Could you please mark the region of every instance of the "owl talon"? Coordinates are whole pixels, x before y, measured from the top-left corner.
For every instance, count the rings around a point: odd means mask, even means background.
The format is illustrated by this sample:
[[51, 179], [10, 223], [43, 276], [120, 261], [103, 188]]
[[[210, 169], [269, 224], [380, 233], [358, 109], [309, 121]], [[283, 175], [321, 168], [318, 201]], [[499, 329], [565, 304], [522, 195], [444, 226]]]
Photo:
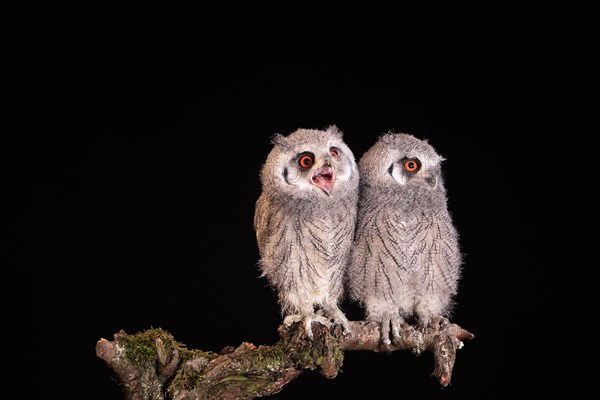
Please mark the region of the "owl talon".
[[328, 317], [333, 323], [333, 325], [338, 325], [342, 327], [342, 331], [344, 335], [350, 333], [350, 329], [348, 320], [341, 310], [337, 307], [331, 308], [319, 309], [316, 313], [320, 316]]
[[382, 345], [387, 349], [385, 350], [391, 351], [391, 343], [392, 343], [390, 339], [388, 338], [383, 338], [382, 341]]
[[305, 318], [304, 323], [304, 327], [305, 335], [311, 340], [315, 339], [312, 331], [312, 320], [309, 318]]
[[430, 323], [430, 322], [429, 318], [420, 318], [417, 324], [417, 330], [423, 334], [426, 334], [428, 330]]
[[441, 316], [439, 317], [434, 318], [434, 323], [438, 325], [439, 327], [439, 328], [443, 329], [449, 325], [450, 323], [449, 319]]
[[384, 317], [380, 325], [381, 329], [381, 337], [382, 343], [387, 349], [392, 343], [397, 343], [401, 341], [400, 328], [405, 322], [403, 318], [396, 314], [394, 314]]
[[305, 319], [309, 319], [312, 321], [318, 322], [325, 326], [329, 328], [333, 326], [333, 324], [330, 320], [325, 317], [319, 315], [315, 315], [315, 316], [308, 317]]
[[442, 329], [450, 323], [449, 319], [442, 316], [421, 316], [417, 324], [417, 328], [424, 334], [431, 328], [438, 328]]
[[384, 346], [388, 347], [391, 343], [390, 334], [390, 319], [385, 317], [381, 324], [381, 340], [384, 345]]
[[331, 321], [330, 321], [326, 318], [320, 315], [316, 314], [312, 315], [314, 316], [308, 316], [304, 317], [304, 322], [305, 332], [308, 338], [312, 340], [313, 339], [312, 324], [313, 322], [317, 322], [329, 328], [333, 325]]
[[316, 314], [309, 315], [299, 315], [297, 314], [293, 315], [289, 315], [284, 318], [283, 322], [286, 327], [289, 327], [295, 323], [302, 322], [304, 329], [306, 337], [312, 340], [314, 337], [312, 330], [312, 323], [317, 322], [327, 327], [327, 328], [331, 328], [333, 324], [330, 320], [321, 315]]
[[289, 315], [284, 318], [283, 323], [286, 327], [289, 327], [295, 323], [303, 321], [302, 320], [302, 316], [300, 315]]
[[352, 332], [347, 321], [345, 322], [341, 321], [337, 321], [336, 324], [340, 325], [342, 327], [342, 331], [343, 335], [346, 335]]

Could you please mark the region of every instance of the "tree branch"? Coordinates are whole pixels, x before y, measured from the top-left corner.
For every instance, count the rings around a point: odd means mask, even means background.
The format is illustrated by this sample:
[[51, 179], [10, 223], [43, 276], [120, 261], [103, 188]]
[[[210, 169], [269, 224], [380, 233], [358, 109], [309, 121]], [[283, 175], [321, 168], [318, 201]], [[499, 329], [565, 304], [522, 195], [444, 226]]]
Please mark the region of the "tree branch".
[[301, 324], [279, 327], [280, 340], [274, 345], [258, 347], [245, 341], [236, 348], [227, 347], [219, 353], [188, 349], [163, 329], [153, 329], [132, 335], [120, 331], [114, 335], [114, 340], [100, 339], [96, 345], [96, 354], [116, 373], [126, 400], [250, 399], [276, 394], [307, 369], [316, 369], [327, 379], [335, 378], [343, 363], [344, 351], [364, 351], [387, 352], [399, 350], [410, 350], [417, 355], [426, 350], [432, 352], [434, 357], [434, 369], [432, 374], [443, 387], [450, 383], [457, 350], [463, 346], [463, 340], [473, 339], [474, 335], [457, 325], [449, 323], [430, 328], [428, 332], [423, 333], [411, 326], [403, 326], [400, 330], [400, 340], [386, 347], [381, 343], [381, 332], [378, 324], [359, 321], [350, 321], [351, 333], [343, 335], [339, 327], [328, 328], [318, 323], [313, 324], [313, 340], [307, 339]]

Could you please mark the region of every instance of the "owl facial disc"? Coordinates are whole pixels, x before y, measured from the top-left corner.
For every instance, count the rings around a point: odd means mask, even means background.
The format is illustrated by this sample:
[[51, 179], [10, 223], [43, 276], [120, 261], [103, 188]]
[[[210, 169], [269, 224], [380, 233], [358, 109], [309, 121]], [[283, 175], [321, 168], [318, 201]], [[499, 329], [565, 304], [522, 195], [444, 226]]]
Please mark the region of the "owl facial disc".
[[313, 174], [311, 178], [311, 183], [316, 186], [323, 190], [328, 196], [331, 196], [331, 192], [335, 181], [335, 169], [328, 165], [326, 165], [321, 168], [317, 169]]

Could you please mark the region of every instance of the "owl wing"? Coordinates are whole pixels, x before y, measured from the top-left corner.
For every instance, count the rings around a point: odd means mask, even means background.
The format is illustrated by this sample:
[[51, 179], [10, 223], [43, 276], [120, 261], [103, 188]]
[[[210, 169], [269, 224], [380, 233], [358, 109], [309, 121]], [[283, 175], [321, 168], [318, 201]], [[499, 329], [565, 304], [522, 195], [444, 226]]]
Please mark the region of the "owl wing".
[[258, 247], [261, 258], [259, 262], [263, 275], [268, 276], [278, 288], [284, 278], [287, 270], [285, 267], [291, 256], [297, 259], [298, 255], [293, 255], [293, 251], [297, 250], [297, 246], [293, 246], [294, 243], [298, 243], [297, 232], [292, 232], [289, 228], [290, 224], [289, 217], [287, 219], [281, 203], [271, 201], [271, 197], [263, 194], [259, 198], [256, 204], [254, 223]]
[[254, 222], [254, 227], [256, 235], [258, 248], [261, 255], [264, 250], [266, 242], [269, 236], [269, 220], [268, 205], [269, 205], [268, 198], [264, 194], [259, 197], [256, 203], [255, 209]]
[[425, 218], [420, 221], [425, 229], [421, 229], [418, 239], [422, 245], [414, 248], [415, 250], [411, 255], [410, 264], [421, 264], [417, 270], [421, 271], [422, 275], [420, 280], [422, 290], [428, 293], [440, 293], [455, 294], [457, 290], [457, 285], [460, 272], [461, 256], [458, 244], [458, 234], [448, 213], [444, 212], [435, 215], [431, 218]]

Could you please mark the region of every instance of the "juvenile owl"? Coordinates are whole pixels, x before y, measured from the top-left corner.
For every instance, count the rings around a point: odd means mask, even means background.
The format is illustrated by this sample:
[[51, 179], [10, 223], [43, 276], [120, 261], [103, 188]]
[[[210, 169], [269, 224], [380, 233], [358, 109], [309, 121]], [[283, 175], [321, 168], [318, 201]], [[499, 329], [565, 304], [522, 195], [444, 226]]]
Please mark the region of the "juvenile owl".
[[390, 327], [393, 339], [399, 339], [399, 327], [409, 318], [415, 318], [419, 328], [424, 331], [434, 322], [447, 322], [457, 290], [462, 261], [458, 235], [448, 210], [446, 192], [442, 178], [441, 164], [443, 159], [428, 142], [408, 134], [386, 133], [362, 156], [359, 162], [361, 195], [359, 201], [355, 239], [348, 275], [348, 284], [351, 297], [364, 307], [367, 319], [381, 324], [382, 339], [385, 345], [390, 345]]
[[273, 146], [261, 170], [262, 192], [256, 203], [254, 225], [260, 256], [259, 267], [277, 294], [286, 326], [296, 322], [302, 322], [307, 336], [312, 338], [311, 324], [315, 320], [327, 326], [338, 323], [348, 332], [348, 320], [339, 307], [344, 291], [344, 278], [355, 228], [359, 175], [354, 155], [344, 141], [342, 132], [332, 125], [325, 130], [300, 129], [286, 136], [275, 134], [272, 139]]

